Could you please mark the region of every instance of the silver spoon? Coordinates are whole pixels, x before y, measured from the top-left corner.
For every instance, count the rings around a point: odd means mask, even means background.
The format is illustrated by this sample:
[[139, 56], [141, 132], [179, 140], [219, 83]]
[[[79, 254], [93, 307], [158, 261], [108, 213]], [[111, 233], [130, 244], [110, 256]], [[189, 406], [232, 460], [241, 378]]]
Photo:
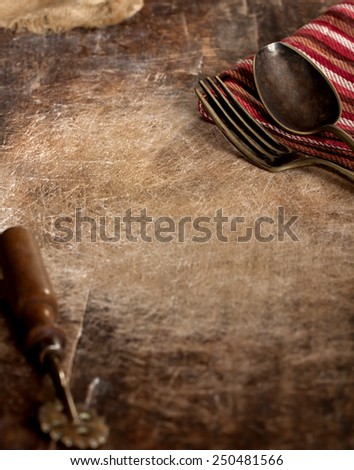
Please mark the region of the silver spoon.
[[344, 142], [354, 151], [354, 139], [341, 129], [335, 125], [340, 117], [342, 110], [341, 102], [337, 92], [329, 80], [325, 77], [320, 69], [303, 54], [293, 47], [285, 43], [275, 42], [260, 49], [255, 55], [253, 71], [257, 90], [264, 107], [280, 127], [294, 134], [305, 135], [313, 134], [323, 131], [331, 132]]

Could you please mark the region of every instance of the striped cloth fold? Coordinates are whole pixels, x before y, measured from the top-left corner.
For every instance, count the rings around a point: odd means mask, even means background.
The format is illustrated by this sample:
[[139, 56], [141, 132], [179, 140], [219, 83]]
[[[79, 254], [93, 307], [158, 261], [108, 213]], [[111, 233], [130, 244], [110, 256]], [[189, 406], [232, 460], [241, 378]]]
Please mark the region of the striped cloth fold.
[[[320, 68], [337, 90], [343, 105], [342, 114], [336, 125], [354, 137], [354, 0], [338, 3], [318, 18], [302, 27], [290, 36], [282, 40], [300, 50]], [[220, 74], [220, 76], [243, 106], [281, 142], [290, 147], [306, 154], [320, 157], [337, 163], [349, 169], [354, 171], [354, 153], [348, 146], [331, 133], [324, 132], [317, 134], [305, 136], [300, 136], [289, 133], [278, 127], [271, 119], [261, 103], [256, 90], [253, 75], [253, 55], [238, 62], [230, 69]], [[209, 121], [211, 120], [199, 102], [199, 110], [203, 117]]]

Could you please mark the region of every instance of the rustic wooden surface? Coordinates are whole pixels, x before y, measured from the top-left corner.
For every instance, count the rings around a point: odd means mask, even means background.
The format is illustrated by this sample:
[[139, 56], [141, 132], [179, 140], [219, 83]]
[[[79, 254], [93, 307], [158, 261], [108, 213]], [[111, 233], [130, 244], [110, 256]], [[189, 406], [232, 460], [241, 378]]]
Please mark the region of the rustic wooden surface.
[[[220, 72], [265, 43], [281, 38], [324, 11], [334, 1], [272, 0], [176, 0], [169, 2], [147, 0], [144, 9], [125, 24], [94, 31], [77, 30], [59, 35], [40, 36], [0, 31], [1, 141], [0, 230], [19, 223], [30, 227], [40, 240], [43, 254], [60, 301], [60, 324], [69, 336], [65, 366], [77, 400], [84, 400], [90, 382], [99, 377], [94, 403], [112, 428], [106, 449], [223, 448], [337, 449], [354, 447], [353, 248], [353, 186], [338, 176], [320, 168], [300, 169], [274, 175], [254, 167], [242, 159], [215, 129], [197, 116], [194, 89], [200, 76]], [[293, 227], [299, 241], [286, 240], [262, 243], [255, 238], [246, 243], [236, 242], [235, 233], [225, 226], [228, 243], [214, 237], [207, 243], [192, 242], [193, 230], [188, 224], [185, 242], [146, 242], [90, 240], [90, 223], [85, 223], [81, 241], [55, 242], [55, 220], [60, 216], [73, 218], [77, 209], [96, 220], [123, 216], [130, 207], [136, 216], [143, 207], [151, 217], [213, 216], [221, 207], [225, 215], [245, 217], [243, 231], [261, 216], [276, 218], [278, 207], [284, 207], [286, 217], [299, 216]], [[36, 418], [39, 405], [52, 394], [49, 382], [37, 375], [21, 354], [5, 309], [0, 317], [0, 447], [4, 449], [55, 449], [39, 432]]]

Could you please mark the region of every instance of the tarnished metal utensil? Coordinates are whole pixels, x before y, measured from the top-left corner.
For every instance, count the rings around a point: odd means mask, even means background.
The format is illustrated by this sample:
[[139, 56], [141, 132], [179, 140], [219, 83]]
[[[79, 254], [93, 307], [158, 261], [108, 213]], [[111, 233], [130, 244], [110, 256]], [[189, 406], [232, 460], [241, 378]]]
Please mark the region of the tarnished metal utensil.
[[63, 332], [54, 324], [58, 311], [57, 300], [44, 265], [38, 245], [33, 235], [25, 228], [19, 226], [7, 229], [0, 236], [0, 259], [5, 287], [5, 294], [16, 322], [16, 328], [22, 333], [26, 352], [39, 368], [50, 375], [58, 398], [57, 402], [45, 404], [40, 410], [39, 418], [42, 431], [48, 433], [54, 441], [59, 441], [67, 447], [80, 448], [97, 448], [106, 441], [108, 434], [108, 428], [103, 418], [99, 417], [93, 410], [88, 410], [85, 406], [75, 405], [65, 373], [61, 365], [65, 339]]
[[205, 80], [200, 80], [199, 83], [204, 93], [197, 89], [195, 91], [205, 111], [224, 135], [231, 143], [245, 158], [258, 167], [271, 172], [279, 172], [290, 169], [316, 165], [335, 171], [354, 183], [354, 172], [338, 162], [334, 162], [323, 158], [307, 155], [285, 146], [275, 138], [254, 118], [249, 113], [242, 105], [219, 77], [215, 77], [215, 82], [207, 76]]
[[285, 43], [275, 42], [260, 49], [255, 55], [253, 72], [258, 93], [263, 104], [273, 119], [284, 129], [294, 134], [307, 135], [325, 131], [331, 132], [344, 142], [354, 151], [354, 139], [343, 130], [335, 125], [341, 116], [342, 106], [338, 93], [328, 79], [316, 65], [297, 49]]

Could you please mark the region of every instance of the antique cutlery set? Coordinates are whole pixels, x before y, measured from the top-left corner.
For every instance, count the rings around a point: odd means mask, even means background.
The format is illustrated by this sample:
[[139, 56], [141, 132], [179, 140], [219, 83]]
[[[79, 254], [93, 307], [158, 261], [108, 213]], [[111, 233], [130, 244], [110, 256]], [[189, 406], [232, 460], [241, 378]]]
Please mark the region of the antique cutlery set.
[[[286, 43], [276, 42], [262, 48], [255, 54], [253, 62], [253, 73], [255, 85], [261, 102], [271, 118], [278, 126], [287, 132], [302, 136], [331, 131], [354, 151], [354, 141], [350, 135], [335, 125], [341, 115], [342, 105], [338, 94], [332, 84], [317, 66], [297, 49]], [[255, 119], [239, 101], [218, 75], [214, 80], [208, 78], [198, 81], [204, 93], [196, 89], [196, 93], [204, 109], [221, 131], [240, 153], [258, 167], [273, 172], [277, 172], [297, 167], [319, 165], [333, 170], [354, 182], [354, 172], [340, 163], [316, 156], [311, 156], [295, 150], [279, 142], [259, 121]]]

